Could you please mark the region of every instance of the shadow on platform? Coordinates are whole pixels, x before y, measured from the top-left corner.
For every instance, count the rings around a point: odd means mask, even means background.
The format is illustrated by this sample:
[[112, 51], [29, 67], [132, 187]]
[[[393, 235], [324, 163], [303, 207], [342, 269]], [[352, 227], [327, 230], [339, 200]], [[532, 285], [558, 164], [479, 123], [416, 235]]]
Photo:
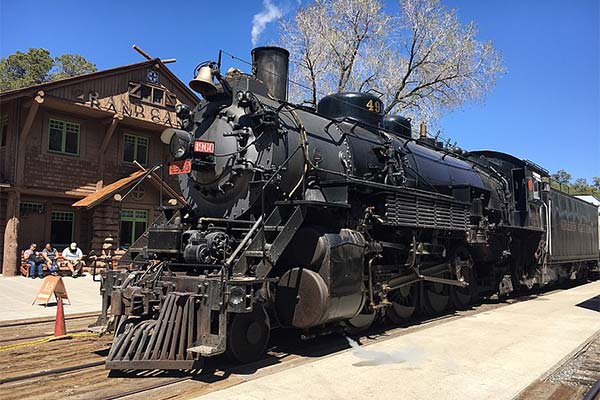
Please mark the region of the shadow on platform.
[[593, 297], [578, 304], [576, 304], [576, 306], [594, 311], [600, 312], [600, 295], [596, 295], [598, 296]]

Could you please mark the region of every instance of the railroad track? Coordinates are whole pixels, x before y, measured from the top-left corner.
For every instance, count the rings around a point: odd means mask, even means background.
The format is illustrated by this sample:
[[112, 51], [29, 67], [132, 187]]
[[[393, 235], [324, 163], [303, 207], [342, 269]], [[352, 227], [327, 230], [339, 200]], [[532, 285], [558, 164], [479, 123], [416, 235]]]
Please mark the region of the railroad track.
[[[38, 335], [26, 336], [22, 336], [10, 338], [4, 338], [0, 339], [0, 347], [5, 344], [19, 342], [26, 341], [43, 338], [48, 336], [48, 334], [36, 334]], [[87, 332], [87, 329], [70, 329], [69, 332], [70, 334], [75, 333], [80, 333]]]
[[104, 365], [104, 361], [98, 361], [89, 363], [71, 366], [70, 367], [58, 368], [47, 370], [43, 370], [38, 372], [6, 378], [0, 380], [0, 385], [8, 383], [16, 382], [44, 376], [57, 375], [62, 373], [66, 373]]
[[600, 379], [600, 334], [597, 334], [590, 340], [568, 360], [564, 363], [546, 379], [551, 382], [565, 384], [572, 386], [581, 386], [585, 388], [591, 389], [594, 384]]
[[[0, 348], [9, 344], [43, 338], [53, 334], [54, 330], [54, 318], [39, 319], [5, 322], [0, 324]], [[89, 325], [96, 321], [99, 314], [90, 314], [66, 317], [65, 320], [68, 333], [79, 333], [86, 332]]]
[[[103, 364], [112, 340], [110, 336], [77, 338], [47, 343], [41, 345], [0, 352], [0, 398], [5, 400], [26, 398], [43, 399], [50, 397], [74, 399], [90, 399], [149, 398], [183, 398], [196, 396], [237, 384], [244, 381], [315, 361], [321, 358], [348, 349], [348, 342], [340, 335], [332, 335], [309, 341], [301, 341], [274, 334], [277, 341], [263, 359], [250, 364], [234, 365], [222, 358], [208, 359], [202, 370], [184, 374], [165, 371], [149, 371], [125, 373], [108, 373]], [[408, 325], [397, 327], [374, 327], [359, 338], [363, 347], [453, 320], [529, 299], [532, 296], [523, 296], [504, 302], [488, 301], [470, 310], [441, 316], [431, 319], [414, 320]], [[29, 330], [33, 326], [44, 330], [44, 324], [29, 324]], [[79, 318], [80, 323], [87, 323], [84, 318]], [[0, 327], [0, 336], [6, 327]], [[60, 365], [55, 364], [60, 360]]]
[[[262, 369], [275, 366], [279, 370], [314, 360], [347, 349], [349, 345], [344, 338], [338, 335], [332, 335], [309, 341], [292, 340], [283, 337], [261, 360], [248, 364], [232, 364], [224, 358], [208, 359], [202, 371], [183, 374], [159, 371], [149, 371], [125, 373], [109, 373], [104, 368], [104, 355], [109, 349], [111, 337], [74, 339], [71, 346], [68, 340], [50, 343], [44, 346], [34, 346], [27, 352], [28, 358], [8, 368], [8, 358], [24, 354], [26, 350], [22, 349], [0, 354], [0, 398], [6, 400], [28, 398], [47, 398], [54, 393], [62, 398], [109, 399], [137, 396], [144, 397], [148, 392], [157, 393], [169, 391], [168, 397], [179, 392], [178, 386], [187, 384], [185, 393], [204, 393], [241, 382], [239, 378], [235, 378], [235, 374], [247, 374], [259, 371], [262, 375], [266, 374]], [[424, 324], [406, 328], [399, 327], [385, 331], [373, 329], [361, 338], [364, 345], [391, 338], [440, 323], [448, 319], [458, 318], [462, 315], [445, 315], [429, 320]], [[50, 360], [62, 357], [64, 366], [49, 369], [33, 368], [29, 365], [41, 349], [46, 354], [37, 361], [39, 366], [52, 365]], [[70, 386], [70, 390], [64, 391]]]
[[[40, 317], [38, 318], [24, 319], [5, 321], [0, 322], [0, 329], [8, 327], [24, 326], [27, 325], [27, 326], [47, 323], [54, 322], [55, 317]], [[101, 314], [97, 312], [91, 313], [85, 313], [66, 316], [65, 319], [66, 321], [71, 320], [85, 319], [92, 318], [96, 318]]]
[[[598, 332], [573, 353], [560, 363], [544, 377], [534, 382], [518, 396], [516, 400], [600, 400], [600, 332]], [[600, 295], [579, 305], [600, 312]]]
[[517, 400], [600, 400], [600, 332], [588, 341], [565, 361], [552, 371], [548, 376], [533, 383], [528, 387], [518, 396]]

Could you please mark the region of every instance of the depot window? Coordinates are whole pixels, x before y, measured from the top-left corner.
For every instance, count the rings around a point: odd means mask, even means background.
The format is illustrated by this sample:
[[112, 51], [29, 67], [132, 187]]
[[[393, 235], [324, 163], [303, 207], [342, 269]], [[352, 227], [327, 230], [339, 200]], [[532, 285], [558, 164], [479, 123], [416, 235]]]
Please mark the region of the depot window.
[[135, 161], [144, 166], [148, 165], [147, 164], [148, 156], [148, 138], [129, 134], [124, 134], [124, 142], [123, 161], [127, 163], [132, 163]]
[[8, 114], [4, 114], [0, 116], [0, 147], [4, 147], [6, 146], [8, 131]]
[[48, 150], [51, 152], [74, 156], [79, 156], [80, 124], [70, 122], [53, 119], [49, 119], [49, 141]]
[[57, 211], [53, 211], [51, 215], [51, 231], [50, 235], [52, 244], [59, 249], [68, 246], [73, 240], [74, 212]]
[[170, 108], [177, 106], [177, 98], [175, 94], [164, 89], [136, 82], [129, 82], [129, 88], [128, 90], [129, 96], [132, 101], [141, 101], [152, 105], [165, 106]]
[[155, 104], [160, 105], [164, 105], [164, 90], [142, 84], [140, 90], [141, 95], [141, 99], [146, 102]]
[[120, 245], [125, 248], [129, 247], [146, 231], [148, 218], [148, 211], [144, 210], [128, 209], [123, 209], [121, 212], [120, 227]]
[[44, 206], [42, 203], [34, 202], [21, 202], [20, 205], [20, 214], [24, 215], [37, 213], [40, 214], [44, 213]]

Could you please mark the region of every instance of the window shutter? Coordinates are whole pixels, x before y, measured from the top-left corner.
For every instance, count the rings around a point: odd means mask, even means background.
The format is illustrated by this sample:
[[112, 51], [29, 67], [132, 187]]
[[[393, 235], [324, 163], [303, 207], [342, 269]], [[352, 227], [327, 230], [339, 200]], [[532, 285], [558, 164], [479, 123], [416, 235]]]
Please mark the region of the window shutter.
[[129, 82], [129, 86], [128, 93], [129, 91], [129, 96], [137, 99], [141, 99], [141, 89], [142, 85], [139, 83], [133, 82]]

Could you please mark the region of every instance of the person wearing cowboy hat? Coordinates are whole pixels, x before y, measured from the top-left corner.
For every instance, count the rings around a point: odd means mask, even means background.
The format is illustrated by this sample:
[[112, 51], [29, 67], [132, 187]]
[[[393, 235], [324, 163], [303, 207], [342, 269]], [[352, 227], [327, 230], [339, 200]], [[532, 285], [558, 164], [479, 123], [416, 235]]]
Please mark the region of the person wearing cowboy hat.
[[112, 246], [113, 239], [111, 237], [107, 237], [104, 241], [102, 248], [100, 259], [101, 261], [102, 259], [100, 266], [107, 267], [105, 268], [110, 269], [112, 265], [112, 259], [114, 255], [112, 251], [113, 244]]
[[77, 242], [72, 242], [69, 247], [65, 248], [62, 253], [62, 256], [66, 263], [67, 267], [71, 270], [73, 278], [76, 278], [79, 273], [81, 273], [82, 268], [85, 266], [85, 262], [83, 260], [83, 252], [77, 246]]
[[113, 240], [111, 237], [106, 237], [102, 246], [101, 258], [102, 258], [106, 260], [112, 259], [113, 255], [112, 250], [113, 245], [112, 244]]
[[106, 267], [107, 268], [111, 268], [114, 255], [112, 250], [113, 244], [112, 246], [113, 241], [112, 237], [108, 236], [110, 237], [106, 237], [102, 245], [101, 255], [96, 255], [95, 253], [88, 258], [94, 261], [96, 267], [102, 268]]

